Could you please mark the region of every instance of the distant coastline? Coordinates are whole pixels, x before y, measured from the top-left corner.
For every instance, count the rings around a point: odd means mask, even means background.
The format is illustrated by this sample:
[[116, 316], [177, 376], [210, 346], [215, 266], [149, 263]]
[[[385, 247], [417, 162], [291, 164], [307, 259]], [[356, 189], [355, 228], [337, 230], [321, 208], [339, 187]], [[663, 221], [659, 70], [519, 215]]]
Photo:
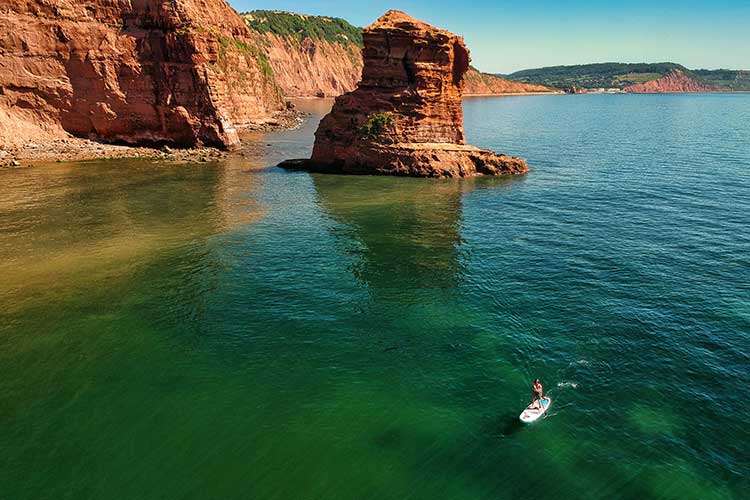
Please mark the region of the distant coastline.
[[464, 98], [479, 97], [502, 97], [506, 96], [545, 95], [565, 95], [565, 92], [561, 91], [550, 91], [548, 92], [520, 92], [498, 93], [464, 93], [463, 96]]
[[717, 70], [689, 69], [680, 64], [672, 62], [650, 63], [624, 63], [608, 62], [565, 66], [555, 66], [522, 70], [509, 74], [498, 75], [515, 82], [542, 85], [572, 93], [583, 93], [595, 91], [599, 93], [662, 93], [741, 92], [750, 91], [750, 70]]

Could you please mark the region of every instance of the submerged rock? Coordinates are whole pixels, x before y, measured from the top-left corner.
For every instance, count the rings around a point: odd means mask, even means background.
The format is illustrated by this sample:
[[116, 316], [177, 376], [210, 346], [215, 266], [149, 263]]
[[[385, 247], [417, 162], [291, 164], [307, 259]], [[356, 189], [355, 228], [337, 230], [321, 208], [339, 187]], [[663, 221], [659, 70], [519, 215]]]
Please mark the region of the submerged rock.
[[461, 100], [465, 74], [469, 68], [470, 55], [461, 37], [419, 21], [400, 11], [391, 10], [364, 30], [363, 69], [362, 80], [357, 89], [337, 98], [332, 110], [321, 122], [317, 132], [312, 158], [308, 160], [297, 160], [281, 163], [282, 167], [315, 171], [354, 174], [375, 174], [432, 177], [465, 177], [475, 175], [521, 174], [529, 171], [525, 161], [467, 145], [465, 141]]

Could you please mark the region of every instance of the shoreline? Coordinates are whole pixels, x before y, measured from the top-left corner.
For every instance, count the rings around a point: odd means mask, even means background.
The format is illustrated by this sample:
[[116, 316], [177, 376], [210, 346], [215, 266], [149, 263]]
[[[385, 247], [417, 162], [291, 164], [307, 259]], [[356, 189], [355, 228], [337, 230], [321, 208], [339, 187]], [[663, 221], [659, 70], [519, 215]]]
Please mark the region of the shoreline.
[[[156, 161], [169, 161], [181, 163], [204, 163], [223, 160], [232, 155], [241, 154], [262, 144], [258, 140], [247, 138], [248, 134], [290, 129], [298, 126], [306, 112], [294, 112], [294, 116], [285, 116], [283, 120], [274, 119], [242, 128], [240, 132], [241, 143], [235, 148], [226, 150], [213, 147], [182, 147], [128, 144], [116, 144], [72, 136], [63, 137], [30, 139], [25, 142], [0, 146], [0, 169], [26, 168], [41, 163], [79, 162], [118, 159], [142, 159]], [[731, 91], [733, 92], [684, 93], [605, 93], [589, 92], [575, 95], [728, 95], [734, 94], [747, 95], [750, 91]], [[462, 97], [469, 99], [478, 98], [536, 95], [570, 95], [560, 91], [558, 92], [533, 92], [494, 94], [466, 94]], [[330, 101], [336, 98], [308, 96], [309, 97], [290, 97], [294, 100], [313, 101]]]
[[494, 97], [515, 96], [538, 95], [565, 95], [566, 93], [562, 91], [552, 92], [543, 92], [540, 91], [536, 92], [525, 92], [503, 93], [491, 93], [469, 94], [463, 94], [463, 98], [470, 97], [468, 98], [479, 97]]
[[20, 168], [29, 167], [39, 163], [53, 163], [76, 162], [117, 159], [135, 159], [166, 160], [193, 163], [199, 163], [219, 160], [224, 158], [230, 152], [208, 147], [186, 148], [173, 148], [169, 146], [155, 147], [134, 145], [112, 144], [74, 137], [34, 142], [30, 141], [21, 145], [0, 149], [0, 167], [11, 168]]
[[222, 149], [206, 146], [180, 147], [169, 145], [148, 145], [111, 143], [68, 135], [64, 137], [44, 138], [32, 138], [22, 142], [0, 146], [0, 169], [26, 168], [41, 163], [55, 163], [93, 161], [116, 159], [141, 159], [157, 161], [170, 161], [182, 163], [204, 163], [226, 159], [230, 155], [240, 154], [262, 143], [252, 140], [242, 140], [249, 134], [296, 128], [301, 123], [304, 113], [296, 112], [292, 114], [283, 113], [268, 121], [239, 128], [240, 142], [235, 148]]
[[[512, 96], [535, 95], [556, 95], [565, 94], [565, 91], [559, 91], [543, 92], [539, 91], [537, 92], [525, 92], [503, 93], [464, 93], [462, 97], [495, 97]], [[328, 97], [306, 96], [287, 96], [288, 99], [301, 100], [333, 100], [337, 98], [334, 96]]]

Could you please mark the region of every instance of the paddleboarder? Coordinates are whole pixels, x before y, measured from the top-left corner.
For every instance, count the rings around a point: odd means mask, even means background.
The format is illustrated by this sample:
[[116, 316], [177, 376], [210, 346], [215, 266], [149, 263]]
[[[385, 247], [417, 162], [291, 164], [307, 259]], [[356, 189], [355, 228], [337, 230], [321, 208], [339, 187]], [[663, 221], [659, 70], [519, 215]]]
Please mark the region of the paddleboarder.
[[538, 407], [542, 408], [543, 386], [539, 378], [536, 378], [533, 385], [533, 394], [531, 404], [533, 405], [537, 400], [539, 403]]

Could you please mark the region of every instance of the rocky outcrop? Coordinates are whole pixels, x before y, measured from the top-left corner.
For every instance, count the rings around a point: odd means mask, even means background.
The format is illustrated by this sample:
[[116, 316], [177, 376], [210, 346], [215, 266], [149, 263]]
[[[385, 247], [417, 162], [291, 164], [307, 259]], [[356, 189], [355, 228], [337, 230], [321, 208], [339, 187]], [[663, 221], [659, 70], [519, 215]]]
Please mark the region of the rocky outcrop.
[[[224, 0], [178, 0], [167, 2], [156, 0], [4, 0], [0, 16], [0, 116], [14, 122], [29, 135], [40, 134], [44, 138], [69, 134], [106, 141], [132, 143], [167, 142], [185, 145], [203, 144], [230, 147], [238, 142], [237, 129], [266, 120], [283, 106], [281, 92], [274, 82], [270, 65], [241, 18]], [[1, 128], [0, 144], [14, 141], [14, 137]]]
[[390, 11], [364, 30], [363, 69], [362, 80], [357, 89], [337, 98], [332, 110], [320, 123], [311, 160], [284, 162], [283, 167], [355, 174], [378, 174], [435, 177], [464, 177], [474, 175], [524, 173], [529, 169], [523, 160], [493, 153], [465, 144], [461, 101], [464, 75], [469, 68], [470, 56], [462, 38], [419, 21], [399, 11]]
[[624, 88], [627, 93], [701, 93], [720, 92], [721, 89], [707, 85], [689, 76], [679, 69], [674, 69], [666, 75], [654, 80], [643, 83], [631, 85]]
[[543, 93], [554, 93], [557, 92], [545, 86], [512, 81], [493, 75], [480, 72], [472, 67], [467, 72], [465, 76], [464, 95], [491, 95], [514, 94]]

